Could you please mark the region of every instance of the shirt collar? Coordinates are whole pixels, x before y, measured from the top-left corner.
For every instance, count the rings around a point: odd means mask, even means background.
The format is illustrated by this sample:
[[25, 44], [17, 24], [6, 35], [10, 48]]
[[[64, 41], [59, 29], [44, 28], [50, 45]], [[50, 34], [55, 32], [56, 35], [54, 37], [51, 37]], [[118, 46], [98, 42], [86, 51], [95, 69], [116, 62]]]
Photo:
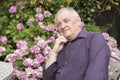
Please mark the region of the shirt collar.
[[83, 38], [81, 37], [86, 38], [87, 37], [87, 33], [88, 33], [86, 29], [84, 28], [82, 28], [77, 37], [78, 38]]
[[84, 28], [82, 27], [81, 31], [79, 32], [76, 38], [77, 39], [75, 39], [72, 41], [68, 41], [66, 44], [70, 42], [70, 43], [75, 41], [76, 40], [82, 38], [86, 38], [87, 36], [88, 31]]

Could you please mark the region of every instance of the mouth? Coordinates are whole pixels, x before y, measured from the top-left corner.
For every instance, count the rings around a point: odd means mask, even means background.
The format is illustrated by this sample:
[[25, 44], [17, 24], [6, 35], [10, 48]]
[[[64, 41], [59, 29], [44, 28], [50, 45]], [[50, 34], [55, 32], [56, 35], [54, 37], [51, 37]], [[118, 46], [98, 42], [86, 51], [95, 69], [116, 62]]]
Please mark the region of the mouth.
[[67, 28], [66, 26], [65, 29], [64, 27], [62, 31], [65, 32], [69, 30], [68, 26]]
[[69, 29], [65, 29], [64, 28], [63, 33], [67, 33], [65, 32], [69, 31]]

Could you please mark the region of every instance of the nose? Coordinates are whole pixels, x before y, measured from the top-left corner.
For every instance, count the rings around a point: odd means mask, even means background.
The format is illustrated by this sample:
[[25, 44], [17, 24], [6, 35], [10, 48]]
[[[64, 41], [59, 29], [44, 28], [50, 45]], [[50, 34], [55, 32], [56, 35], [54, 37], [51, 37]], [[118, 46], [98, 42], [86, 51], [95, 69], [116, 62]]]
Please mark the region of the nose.
[[64, 22], [63, 22], [61, 26], [61, 29], [64, 29], [66, 25]]

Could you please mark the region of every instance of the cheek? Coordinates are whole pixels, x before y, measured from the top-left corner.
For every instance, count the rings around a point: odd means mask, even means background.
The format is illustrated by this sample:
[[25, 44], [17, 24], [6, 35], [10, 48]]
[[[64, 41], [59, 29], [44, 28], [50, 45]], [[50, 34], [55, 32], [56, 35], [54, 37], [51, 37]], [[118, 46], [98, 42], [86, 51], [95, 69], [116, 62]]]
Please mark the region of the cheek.
[[58, 32], [60, 35], [64, 35], [63, 34], [61, 30], [58, 30]]

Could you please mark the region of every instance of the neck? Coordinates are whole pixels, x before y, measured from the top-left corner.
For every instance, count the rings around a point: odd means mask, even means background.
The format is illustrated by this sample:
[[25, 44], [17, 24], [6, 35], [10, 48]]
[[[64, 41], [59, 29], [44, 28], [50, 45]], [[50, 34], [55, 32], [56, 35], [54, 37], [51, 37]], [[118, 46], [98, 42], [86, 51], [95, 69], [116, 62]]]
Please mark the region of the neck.
[[68, 39], [70, 41], [72, 41], [77, 38], [78, 35], [81, 30], [81, 28], [77, 29], [76, 33], [70, 37], [66, 39]]

